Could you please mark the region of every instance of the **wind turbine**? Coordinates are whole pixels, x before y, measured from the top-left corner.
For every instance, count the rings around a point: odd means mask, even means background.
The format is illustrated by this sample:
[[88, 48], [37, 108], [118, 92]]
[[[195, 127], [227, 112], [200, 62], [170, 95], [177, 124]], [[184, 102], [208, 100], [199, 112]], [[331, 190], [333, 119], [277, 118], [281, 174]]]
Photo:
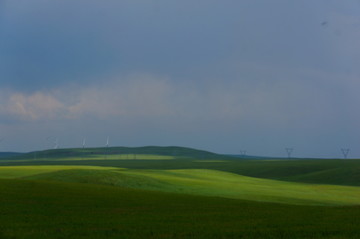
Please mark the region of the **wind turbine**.
[[[82, 143], [82, 149], [84, 149], [86, 144], [86, 139], [84, 136]], [[84, 155], [86, 155], [85, 151], [84, 150], [80, 151], [83, 153], [81, 155], [82, 159], [84, 159]]]
[[57, 149], [58, 147], [58, 138], [54, 138], [53, 142], [51, 139], [54, 137], [50, 136], [46, 138], [46, 140], [51, 142], [54, 143], [54, 149]]
[[109, 136], [107, 138], [106, 145], [107, 149], [109, 146]]
[[59, 147], [58, 142], [58, 138], [56, 138], [54, 142], [55, 144], [54, 149], [58, 149], [58, 145]]
[[85, 148], [86, 140], [85, 136], [83, 139], [82, 146], [83, 150]]
[[240, 150], [240, 155], [242, 156], [246, 156], [247, 151], [245, 150]]
[[[105, 145], [107, 149], [109, 146], [109, 136], [107, 138], [106, 145]], [[105, 155], [104, 159], [106, 160], [107, 158], [107, 154], [106, 156], [107, 153], [105, 149]]]

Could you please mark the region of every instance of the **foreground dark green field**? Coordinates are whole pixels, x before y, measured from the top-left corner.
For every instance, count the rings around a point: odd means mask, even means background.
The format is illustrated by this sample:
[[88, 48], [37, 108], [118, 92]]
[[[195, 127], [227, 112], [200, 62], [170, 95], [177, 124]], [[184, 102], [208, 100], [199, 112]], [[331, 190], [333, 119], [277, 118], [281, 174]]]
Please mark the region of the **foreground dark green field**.
[[360, 207], [356, 206], [346, 207], [318, 207], [263, 203], [210, 197], [205, 197], [127, 189], [107, 186], [83, 184], [36, 181], [8, 180], [0, 180], [0, 238], [358, 238], [360, 230]]
[[125, 154], [123, 148], [118, 152], [107, 149], [75, 150], [45, 151], [0, 159], [0, 238], [359, 238], [360, 232], [360, 187], [360, 160], [244, 160], [195, 150], [176, 147], [165, 148], [151, 147], [144, 147], [140, 149], [129, 149]]

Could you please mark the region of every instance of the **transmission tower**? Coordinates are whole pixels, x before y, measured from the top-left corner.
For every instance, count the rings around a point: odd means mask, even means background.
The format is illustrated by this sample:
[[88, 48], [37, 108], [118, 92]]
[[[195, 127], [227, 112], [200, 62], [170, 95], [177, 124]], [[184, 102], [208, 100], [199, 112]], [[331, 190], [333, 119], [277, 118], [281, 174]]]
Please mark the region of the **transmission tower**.
[[291, 159], [291, 156], [294, 149], [292, 148], [285, 148], [288, 158], [289, 159]]
[[348, 153], [349, 155], [350, 149], [348, 148], [342, 148], [341, 150], [345, 160], [346, 158], [347, 160]]

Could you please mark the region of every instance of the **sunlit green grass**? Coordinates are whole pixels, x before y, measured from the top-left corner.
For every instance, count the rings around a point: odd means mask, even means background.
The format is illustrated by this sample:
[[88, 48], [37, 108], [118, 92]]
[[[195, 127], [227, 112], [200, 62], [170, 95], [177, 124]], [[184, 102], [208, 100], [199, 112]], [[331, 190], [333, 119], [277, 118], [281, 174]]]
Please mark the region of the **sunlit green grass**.
[[113, 186], [151, 190], [198, 195], [215, 196], [228, 198], [252, 200], [256, 201], [275, 202], [294, 204], [323, 205], [356, 205], [360, 204], [360, 187], [308, 184], [256, 178], [216, 170], [198, 169], [168, 170], [137, 170], [121, 169], [113, 167], [75, 166], [18, 166], [14, 167], [0, 167], [0, 178], [15, 178], [72, 182], [113, 185]]
[[[42, 158], [38, 157], [36, 161], [30, 157], [23, 159], [0, 160], [0, 165], [16, 166], [25, 165], [81, 165], [128, 168], [131, 169], [210, 169], [224, 171], [246, 176], [287, 181], [337, 185], [360, 186], [360, 160], [355, 160], [317, 159], [311, 160], [307, 159], [299, 160], [248, 160], [212, 158], [191, 158], [151, 154], [144, 154], [150, 156], [146, 159], [141, 159], [139, 155], [134, 160], [134, 155], [114, 155], [105, 159], [104, 155], [89, 155], [82, 157], [79, 156], [67, 157], [56, 155], [51, 158]], [[167, 161], [167, 157], [175, 157]], [[120, 157], [120, 161], [115, 159]]]
[[89, 170], [94, 170], [98, 169], [102, 170], [113, 169], [118, 169], [116, 168], [107, 167], [89, 166], [38, 166], [4, 166], [0, 167], [0, 178], [21, 178], [35, 175], [53, 172], [64, 170], [79, 169], [83, 169], [85, 168]]
[[132, 175], [147, 176], [173, 185], [169, 191], [193, 194], [215, 196], [261, 201], [279, 202], [297, 204], [318, 204], [351, 205], [360, 204], [360, 187], [341, 186], [331, 185], [323, 185], [296, 183], [250, 177], [214, 170], [188, 169], [186, 170], [134, 170], [124, 171], [125, 174]]
[[[90, 149], [86, 153], [82, 148], [74, 151], [68, 150], [46, 151], [8, 160], [1, 160], [0, 165], [0, 239], [37, 238], [158, 238], [249, 238], [289, 238], [293, 239], [306, 238], [359, 238], [360, 230], [360, 188], [355, 186], [360, 186], [360, 160], [263, 160], [234, 160], [224, 157], [196, 152], [181, 153], [178, 148], [164, 149], [159, 153], [156, 147], [144, 147], [142, 151], [124, 148], [120, 150], [121, 154], [99, 154], [100, 150]], [[354, 187], [335, 185], [353, 185]]]
[[[239, 164], [228, 161], [212, 161], [195, 163], [188, 161], [181, 162], [174, 160], [155, 161], [149, 160], [108, 160], [103, 162], [110, 167], [69, 165], [39, 166], [0, 166], [0, 239], [24, 238], [65, 238], [70, 239], [87, 238], [191, 238], [215, 239], [220, 238], [289, 238], [293, 239], [308, 238], [357, 238], [360, 233], [360, 187], [308, 184], [251, 177], [213, 169], [127, 169], [118, 166], [136, 165], [146, 168], [156, 165], [170, 168], [172, 162], [174, 167], [202, 167], [215, 167], [229, 169]], [[278, 170], [278, 174], [285, 174], [284, 170]], [[65, 162], [85, 162], [81, 160]], [[252, 170], [259, 172], [260, 167]]]

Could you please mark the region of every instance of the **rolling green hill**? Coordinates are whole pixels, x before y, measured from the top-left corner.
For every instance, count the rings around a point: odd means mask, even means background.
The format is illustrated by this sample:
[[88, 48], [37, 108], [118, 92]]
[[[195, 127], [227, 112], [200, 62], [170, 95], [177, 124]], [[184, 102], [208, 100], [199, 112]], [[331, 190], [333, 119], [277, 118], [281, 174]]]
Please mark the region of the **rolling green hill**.
[[0, 178], [7, 178], [70, 182], [111, 185], [121, 187], [142, 189], [187, 194], [224, 197], [229, 198], [295, 204], [320, 205], [360, 205], [360, 188], [356, 187], [328, 185], [304, 184], [265, 179], [249, 177], [215, 170], [197, 169], [167, 170], [131, 170], [108, 167], [109, 168], [89, 166], [17, 166], [15, 167], [0, 167]]
[[360, 186], [360, 160], [310, 159], [274, 160], [275, 159], [266, 160], [246, 160], [194, 149], [181, 147], [165, 147], [149, 146], [147, 147], [137, 147], [133, 148], [127, 147], [94, 148], [76, 149], [66, 149], [48, 150], [23, 154], [1, 159], [0, 165], [83, 165], [130, 168], [135, 169], [211, 169], [234, 173], [246, 176], [287, 181], [323, 184], [330, 184], [354, 186]]
[[81, 149], [69, 150], [54, 150], [31, 153], [0, 160], [0, 238], [211, 238], [358, 238], [360, 231], [360, 183], [360, 160], [246, 160], [181, 148], [175, 154], [172, 147], [145, 147], [140, 150], [121, 148], [121, 152], [103, 148], [86, 152]]
[[109, 156], [107, 159], [103, 158], [81, 158], [77, 157], [60, 158], [49, 160], [4, 160], [0, 161], [0, 165], [7, 166], [44, 165], [73, 165], [115, 167], [134, 169], [211, 169], [234, 173], [245, 176], [286, 181], [322, 184], [329, 184], [355, 186], [360, 186], [360, 160], [335, 160], [331, 159], [327, 160], [259, 160], [245, 160], [221, 158], [215, 159], [208, 159], [204, 158], [198, 159], [180, 158], [175, 158], [171, 159], [170, 156], [142, 155], [148, 159], [133, 158], [129, 159], [125, 158], [118, 160]]

